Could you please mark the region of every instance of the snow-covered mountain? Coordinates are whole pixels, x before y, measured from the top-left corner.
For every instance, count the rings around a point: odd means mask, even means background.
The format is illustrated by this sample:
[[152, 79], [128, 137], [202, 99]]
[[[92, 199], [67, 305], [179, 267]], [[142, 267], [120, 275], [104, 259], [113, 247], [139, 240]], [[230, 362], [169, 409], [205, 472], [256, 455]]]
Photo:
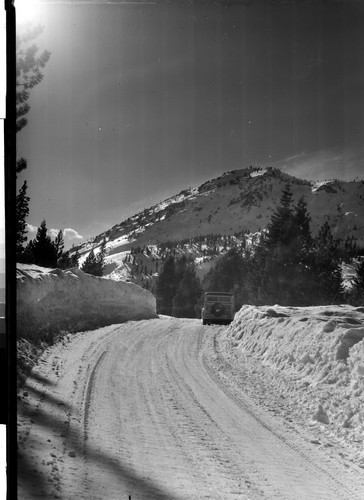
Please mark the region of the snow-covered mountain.
[[[238, 236], [257, 233], [265, 228], [280, 201], [283, 188], [289, 182], [296, 203], [301, 196], [305, 198], [311, 218], [311, 227], [313, 234], [327, 220], [335, 237], [344, 239], [352, 236], [359, 246], [364, 247], [364, 181], [353, 181], [349, 182], [337, 180], [314, 182], [293, 177], [275, 168], [248, 168], [227, 172], [216, 178], [206, 182], [197, 188], [189, 188], [131, 217], [73, 249], [78, 250], [81, 256], [81, 263], [91, 249], [97, 250], [104, 238], [106, 239], [107, 268], [105, 273], [114, 278], [125, 279], [129, 275], [130, 267], [124, 265], [127, 256], [133, 248], [148, 246], [149, 260], [159, 259], [156, 245], [170, 241], [179, 241], [214, 234], [229, 236]], [[145, 266], [148, 274], [152, 271], [151, 267]]]

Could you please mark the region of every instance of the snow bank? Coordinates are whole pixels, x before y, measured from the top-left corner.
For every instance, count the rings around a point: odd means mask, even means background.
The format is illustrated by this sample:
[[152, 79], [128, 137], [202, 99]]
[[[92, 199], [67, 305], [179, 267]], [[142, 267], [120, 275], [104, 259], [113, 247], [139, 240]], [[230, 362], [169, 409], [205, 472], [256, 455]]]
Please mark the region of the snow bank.
[[229, 327], [222, 334], [221, 342], [226, 352], [232, 352], [253, 357], [270, 369], [271, 376], [269, 383], [296, 412], [304, 414], [314, 423], [318, 423], [337, 436], [355, 443], [363, 443], [364, 439], [364, 307], [355, 307], [344, 305], [301, 308], [276, 306], [268, 307], [243, 306]]
[[155, 297], [149, 292], [134, 284], [97, 277], [87, 274], [76, 268], [63, 271], [59, 269], [49, 269], [30, 265], [18, 264], [17, 269], [17, 325], [18, 337], [29, 337], [35, 335], [39, 332], [68, 330], [73, 331], [78, 331], [90, 329], [131, 320], [152, 318], [157, 317]]

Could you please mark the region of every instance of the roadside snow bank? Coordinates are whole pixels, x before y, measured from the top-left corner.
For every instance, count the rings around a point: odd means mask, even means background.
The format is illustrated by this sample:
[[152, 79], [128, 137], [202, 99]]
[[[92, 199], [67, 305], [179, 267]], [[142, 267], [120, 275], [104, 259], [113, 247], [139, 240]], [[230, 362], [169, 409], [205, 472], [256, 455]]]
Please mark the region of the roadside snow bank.
[[222, 333], [221, 344], [226, 352], [234, 352], [238, 354], [252, 356], [276, 374], [267, 381], [295, 411], [300, 412], [310, 419], [313, 425], [318, 423], [339, 437], [357, 444], [364, 442], [364, 307], [355, 307], [344, 305], [301, 308], [295, 307], [266, 307], [243, 306], [236, 315], [232, 324]]
[[57, 332], [62, 330], [79, 331], [100, 327], [129, 320], [144, 319], [157, 317], [155, 297], [149, 292], [134, 284], [89, 275], [76, 268], [63, 271], [59, 269], [49, 269], [31, 265], [17, 264], [17, 324], [18, 338], [35, 336], [38, 332], [53, 331]]

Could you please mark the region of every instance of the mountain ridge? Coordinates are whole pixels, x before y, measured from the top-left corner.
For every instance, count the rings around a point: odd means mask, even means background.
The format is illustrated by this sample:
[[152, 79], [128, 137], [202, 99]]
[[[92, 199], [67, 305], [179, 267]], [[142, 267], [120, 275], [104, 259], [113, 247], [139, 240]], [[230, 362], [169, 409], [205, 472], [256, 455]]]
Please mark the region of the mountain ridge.
[[309, 181], [292, 176], [276, 168], [249, 167], [227, 172], [196, 187], [191, 187], [132, 216], [79, 246], [73, 248], [72, 252], [78, 250], [81, 256], [81, 263], [91, 249], [97, 250], [104, 238], [106, 239], [106, 262], [121, 265], [120, 257], [138, 247], [158, 245], [171, 241], [179, 241], [205, 235], [218, 234], [228, 236], [256, 233], [265, 229], [280, 201], [282, 191], [286, 184], [290, 184], [295, 204], [302, 195], [305, 199], [311, 219], [311, 228], [314, 235], [326, 220], [330, 225], [334, 236], [342, 239], [351, 238], [364, 248], [364, 181], [343, 181], [336, 179], [324, 181]]

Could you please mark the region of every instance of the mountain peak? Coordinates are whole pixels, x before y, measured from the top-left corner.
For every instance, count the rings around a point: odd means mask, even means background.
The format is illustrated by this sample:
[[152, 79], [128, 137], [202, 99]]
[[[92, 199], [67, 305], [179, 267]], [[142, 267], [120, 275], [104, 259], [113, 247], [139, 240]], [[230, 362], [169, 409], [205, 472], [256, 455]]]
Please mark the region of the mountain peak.
[[107, 241], [106, 248], [108, 260], [118, 262], [120, 255], [136, 247], [156, 245], [169, 241], [178, 241], [210, 234], [230, 236], [240, 234], [255, 233], [265, 229], [278, 205], [285, 185], [289, 182], [295, 203], [303, 196], [307, 204], [311, 219], [311, 229], [314, 234], [325, 221], [330, 223], [334, 235], [344, 240], [348, 237], [353, 237], [359, 245], [364, 246], [364, 226], [361, 221], [364, 220], [364, 181], [347, 182], [335, 180], [329, 181], [312, 182], [294, 177], [274, 167], [250, 167], [230, 171], [205, 182], [198, 187], [185, 189], [179, 193], [136, 214], [76, 248], [82, 255], [86, 256], [93, 247], [96, 252], [104, 237]]

